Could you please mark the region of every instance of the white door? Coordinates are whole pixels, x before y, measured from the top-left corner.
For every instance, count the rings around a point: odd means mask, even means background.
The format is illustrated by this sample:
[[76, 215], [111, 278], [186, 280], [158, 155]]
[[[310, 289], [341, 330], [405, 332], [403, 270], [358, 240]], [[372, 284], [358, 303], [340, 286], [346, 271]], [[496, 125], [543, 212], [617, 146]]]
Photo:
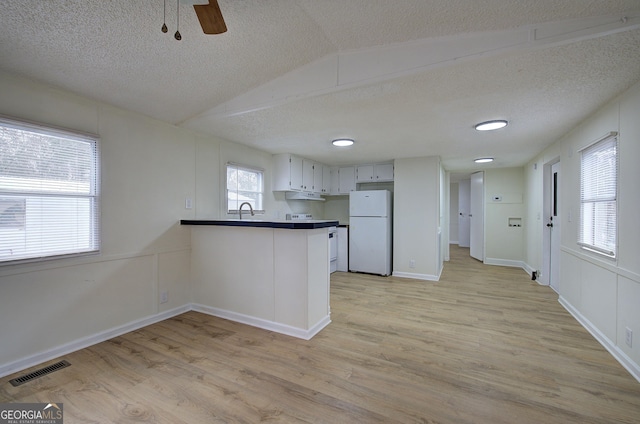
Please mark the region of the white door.
[[548, 276], [549, 274], [548, 284], [554, 291], [559, 292], [559, 281], [560, 241], [561, 220], [560, 215], [560, 161], [551, 166], [551, 171], [549, 189], [549, 208], [547, 212], [547, 219], [546, 228], [550, 231], [549, 238], [550, 242], [549, 251], [549, 260], [548, 258], [549, 267]]
[[470, 184], [470, 256], [480, 261], [484, 261], [484, 175], [482, 171], [471, 174]]
[[469, 216], [470, 212], [470, 180], [461, 180], [458, 185], [459, 190], [458, 193], [458, 239], [460, 247], [470, 247], [470, 220]]

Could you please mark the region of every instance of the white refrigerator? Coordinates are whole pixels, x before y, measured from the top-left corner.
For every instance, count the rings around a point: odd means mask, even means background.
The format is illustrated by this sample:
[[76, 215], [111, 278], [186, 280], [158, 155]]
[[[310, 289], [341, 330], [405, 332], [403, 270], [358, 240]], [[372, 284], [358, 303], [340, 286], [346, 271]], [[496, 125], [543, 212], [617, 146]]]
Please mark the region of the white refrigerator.
[[392, 209], [391, 192], [387, 190], [369, 190], [365, 191], [350, 191], [349, 208], [350, 212], [349, 227], [349, 270], [353, 272], [363, 272], [387, 276], [391, 274], [392, 268]]

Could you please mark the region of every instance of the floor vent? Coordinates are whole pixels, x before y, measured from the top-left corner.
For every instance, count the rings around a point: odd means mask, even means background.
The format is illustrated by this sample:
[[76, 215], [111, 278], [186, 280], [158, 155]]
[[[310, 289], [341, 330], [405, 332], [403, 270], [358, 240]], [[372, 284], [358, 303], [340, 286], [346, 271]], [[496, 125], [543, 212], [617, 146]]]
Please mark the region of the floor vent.
[[10, 380], [10, 383], [14, 386], [18, 386], [51, 373], [67, 367], [71, 365], [70, 363], [64, 360], [48, 366], [17, 378]]

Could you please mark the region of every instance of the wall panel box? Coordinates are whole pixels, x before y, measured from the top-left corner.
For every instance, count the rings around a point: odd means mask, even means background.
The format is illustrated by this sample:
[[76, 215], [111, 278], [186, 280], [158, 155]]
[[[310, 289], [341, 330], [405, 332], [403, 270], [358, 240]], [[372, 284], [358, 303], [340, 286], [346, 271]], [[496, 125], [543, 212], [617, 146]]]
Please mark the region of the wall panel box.
[[511, 227], [521, 227], [522, 225], [522, 219], [520, 218], [508, 218], [508, 226]]

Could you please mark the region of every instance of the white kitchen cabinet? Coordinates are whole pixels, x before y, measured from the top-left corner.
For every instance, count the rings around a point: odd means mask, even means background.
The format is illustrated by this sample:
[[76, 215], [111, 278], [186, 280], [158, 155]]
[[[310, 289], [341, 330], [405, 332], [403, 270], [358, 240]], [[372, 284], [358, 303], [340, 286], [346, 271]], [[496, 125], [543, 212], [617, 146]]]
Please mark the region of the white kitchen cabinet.
[[375, 181], [379, 182], [388, 181], [394, 181], [394, 163], [384, 163], [382, 164], [374, 164], [374, 176]]
[[394, 167], [393, 163], [383, 163], [377, 164], [358, 165], [356, 172], [356, 183], [379, 182], [384, 182], [393, 181], [394, 177]]
[[274, 163], [272, 187], [272, 191], [290, 191], [305, 192], [324, 195], [344, 195], [356, 190], [356, 183], [389, 182], [394, 180], [394, 167], [393, 163], [368, 164], [353, 166], [332, 167], [307, 159], [290, 154], [276, 154], [274, 158]]
[[274, 164], [272, 186], [272, 191], [303, 191], [303, 159], [290, 154], [279, 154], [274, 156]]
[[330, 189], [329, 193], [332, 195], [339, 195], [339, 168], [337, 167], [331, 167], [330, 172]]
[[308, 192], [313, 192], [314, 178], [314, 167], [315, 163], [307, 159], [302, 159], [302, 190]]
[[319, 163], [314, 163], [313, 168], [313, 193], [323, 194], [323, 165]]
[[352, 166], [348, 167], [340, 167], [338, 171], [338, 194], [347, 194], [351, 192], [356, 190], [355, 167]]
[[322, 171], [322, 181], [321, 194], [323, 194], [327, 195], [331, 193], [331, 169], [330, 167], [326, 165], [321, 165]]
[[374, 165], [359, 165], [356, 169], [356, 183], [369, 182], [374, 182]]

